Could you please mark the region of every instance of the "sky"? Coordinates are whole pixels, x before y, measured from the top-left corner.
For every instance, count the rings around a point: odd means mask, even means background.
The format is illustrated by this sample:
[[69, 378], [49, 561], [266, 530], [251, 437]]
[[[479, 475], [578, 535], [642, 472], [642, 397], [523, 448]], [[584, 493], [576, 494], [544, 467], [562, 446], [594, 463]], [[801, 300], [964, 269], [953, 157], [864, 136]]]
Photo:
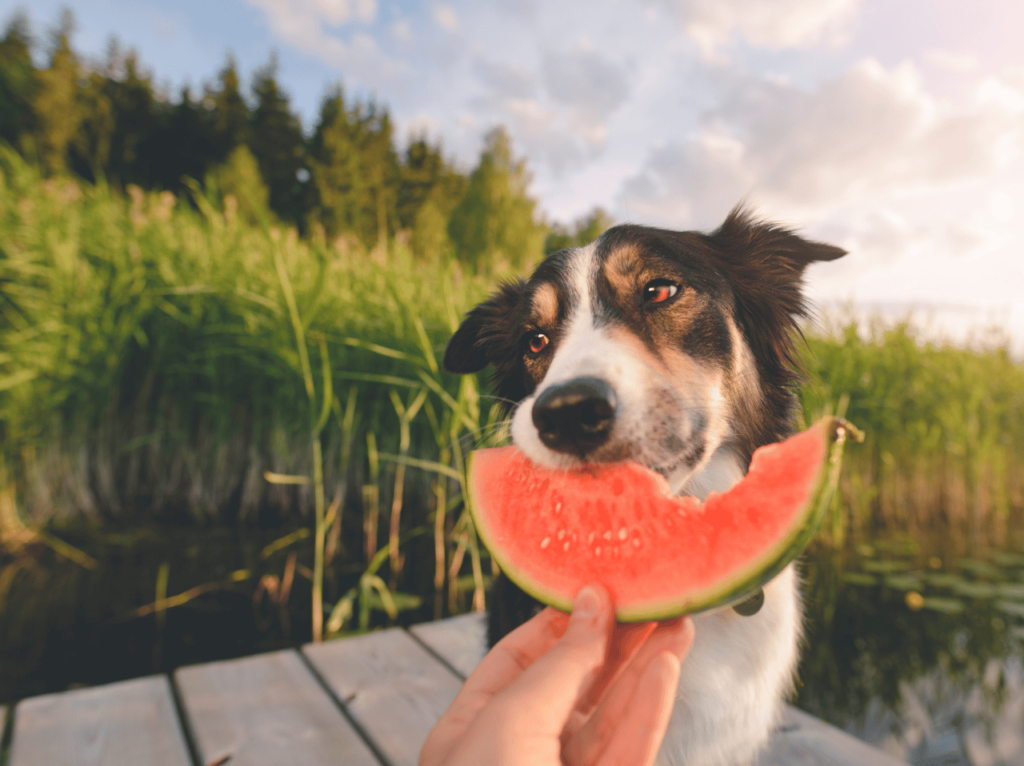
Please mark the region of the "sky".
[[0, 22], [25, 9], [45, 52], [46, 33], [66, 5], [77, 17], [74, 47], [87, 58], [101, 61], [113, 35], [126, 47], [134, 47], [167, 93], [213, 81], [229, 50], [246, 76], [277, 52], [280, 80], [309, 130], [326, 89], [341, 81], [349, 97], [375, 98], [390, 107], [400, 142], [426, 132], [465, 171], [476, 163], [486, 131], [504, 124], [533, 175], [531, 191], [548, 221], [571, 221], [602, 205], [615, 219], [682, 229], [712, 229], [741, 201], [764, 217], [849, 250], [844, 259], [808, 269], [808, 294], [829, 312], [878, 313], [900, 319], [910, 310], [927, 331], [961, 339], [990, 325], [1002, 327], [1024, 354], [1024, 163], [1024, 4], [995, 0], [453, 0], [238, 0], [155, 2], [148, 0], [34, 0], [29, 4], [0, 0]]

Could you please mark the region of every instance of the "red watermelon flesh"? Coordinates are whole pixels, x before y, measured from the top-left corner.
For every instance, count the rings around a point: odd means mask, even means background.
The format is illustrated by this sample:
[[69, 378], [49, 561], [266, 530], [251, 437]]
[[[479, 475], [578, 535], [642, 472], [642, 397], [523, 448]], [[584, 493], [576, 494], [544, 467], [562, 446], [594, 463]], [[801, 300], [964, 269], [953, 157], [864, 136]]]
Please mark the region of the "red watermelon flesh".
[[[535, 466], [515, 447], [478, 450], [468, 457], [468, 502], [479, 534], [503, 571], [521, 588], [543, 602], [568, 611], [576, 593], [585, 583], [600, 582], [610, 590], [621, 622], [668, 618], [740, 600], [758, 589], [803, 550], [819, 524], [837, 475], [845, 422], [829, 418], [783, 442], [757, 449], [746, 477], [726, 493], [710, 495], [704, 503], [690, 497], [672, 497], [665, 478], [635, 463], [597, 464], [566, 471], [552, 471]], [[830, 441], [836, 444], [828, 461]]]

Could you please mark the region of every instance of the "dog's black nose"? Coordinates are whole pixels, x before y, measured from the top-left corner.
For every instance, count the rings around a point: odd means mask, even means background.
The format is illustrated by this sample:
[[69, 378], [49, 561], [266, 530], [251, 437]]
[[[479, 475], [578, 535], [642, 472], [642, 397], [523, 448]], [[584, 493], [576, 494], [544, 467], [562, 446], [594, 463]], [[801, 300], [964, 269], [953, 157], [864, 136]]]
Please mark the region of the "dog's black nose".
[[551, 386], [538, 397], [533, 406], [532, 418], [542, 442], [549, 448], [557, 451], [583, 455], [604, 443], [608, 439], [615, 416], [616, 401], [613, 389], [603, 380], [589, 377], [575, 379], [563, 384]]

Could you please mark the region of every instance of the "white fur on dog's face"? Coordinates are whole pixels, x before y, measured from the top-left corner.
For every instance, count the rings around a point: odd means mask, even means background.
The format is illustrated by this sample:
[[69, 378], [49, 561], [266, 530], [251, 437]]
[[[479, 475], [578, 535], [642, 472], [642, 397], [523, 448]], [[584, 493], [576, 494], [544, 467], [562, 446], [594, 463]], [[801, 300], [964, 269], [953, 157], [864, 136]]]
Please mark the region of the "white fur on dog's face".
[[[609, 263], [598, 258], [595, 244], [573, 251], [568, 262], [566, 283], [572, 306], [557, 330], [552, 359], [535, 391], [518, 404], [511, 422], [511, 440], [537, 464], [561, 470], [582, 464], [579, 456], [550, 449], [541, 442], [532, 418], [533, 402], [550, 387], [582, 377], [600, 378], [615, 391], [617, 409], [609, 440], [586, 456], [589, 462], [609, 462], [625, 459], [634, 460], [666, 476], [673, 492], [705, 497], [711, 490], [724, 491], [743, 477], [743, 466], [727, 446], [734, 409], [730, 403], [730, 392], [740, 386], [744, 395], [759, 395], [749, 351], [732, 319], [728, 320], [732, 346], [731, 357], [714, 364], [692, 358], [680, 348], [666, 347], [652, 351], [627, 324], [599, 317], [597, 285]], [[534, 295], [535, 311], [550, 318], [561, 314], [550, 302], [558, 300], [554, 290], [538, 289]]]

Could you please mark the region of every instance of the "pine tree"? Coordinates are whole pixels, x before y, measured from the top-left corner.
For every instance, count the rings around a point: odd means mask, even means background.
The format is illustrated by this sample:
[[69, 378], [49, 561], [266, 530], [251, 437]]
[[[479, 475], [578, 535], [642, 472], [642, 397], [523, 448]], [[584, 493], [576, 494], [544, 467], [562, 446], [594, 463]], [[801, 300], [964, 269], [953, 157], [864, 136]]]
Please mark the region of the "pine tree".
[[162, 141], [161, 125], [170, 109], [169, 105], [159, 100], [155, 94], [151, 76], [143, 70], [136, 51], [122, 52], [116, 41], [111, 41], [105, 71], [92, 71], [79, 89], [80, 125], [75, 137], [72, 154], [74, 171], [88, 178], [98, 173], [123, 186], [131, 183], [147, 188], [166, 187], [157, 172], [157, 165], [164, 161], [169, 149]]
[[605, 210], [599, 207], [594, 207], [590, 213], [576, 221], [571, 229], [563, 225], [557, 224], [551, 227], [545, 240], [544, 254], [549, 254], [558, 250], [586, 245], [598, 238], [603, 232], [613, 224], [613, 219]]
[[241, 93], [239, 76], [234, 58], [229, 53], [224, 66], [218, 74], [218, 88], [214, 90], [207, 89], [203, 101], [213, 146], [213, 155], [210, 159], [211, 164], [222, 163], [236, 146], [248, 143], [250, 132], [249, 128], [251, 115], [249, 107]]
[[422, 137], [411, 142], [407, 148], [399, 171], [400, 181], [398, 188], [396, 210], [400, 227], [411, 231], [411, 242], [414, 253], [421, 257], [431, 257], [451, 249], [448, 227], [452, 211], [465, 193], [466, 178], [445, 162], [440, 146], [431, 145]]
[[111, 80], [111, 96], [116, 117], [116, 126], [112, 141], [110, 166], [112, 174], [124, 184], [133, 183], [146, 187], [154, 185], [152, 164], [159, 147], [153, 146], [153, 139], [157, 123], [157, 105], [151, 78], [141, 69], [136, 51], [129, 51], [124, 60], [124, 76], [119, 80]]
[[19, 146], [23, 137], [34, 129], [34, 118], [32, 107], [36, 82], [36, 73], [31, 56], [32, 41], [26, 16], [19, 12], [11, 20], [0, 43], [0, 138], [13, 146]]
[[[373, 241], [375, 247], [386, 247], [389, 238], [397, 229], [396, 201], [399, 183], [399, 164], [393, 141], [393, 128], [388, 110], [372, 101], [364, 107], [358, 105], [354, 113], [357, 145], [359, 150], [361, 172], [365, 173], [370, 183], [369, 201], [373, 212], [369, 215], [369, 206], [363, 202], [363, 242]], [[372, 235], [367, 226], [371, 221], [376, 232]]]
[[386, 245], [398, 226], [398, 215], [395, 207], [400, 184], [398, 159], [393, 147], [390, 115], [373, 102], [347, 109], [342, 89], [338, 86], [323, 99], [317, 125], [310, 143], [310, 163], [315, 196], [313, 215], [323, 226], [327, 235], [332, 237], [342, 233], [354, 233], [367, 248]]
[[183, 190], [183, 178], [202, 179], [208, 170], [216, 164], [214, 137], [201, 105], [193, 100], [190, 88], [186, 86], [181, 89], [179, 102], [165, 111], [153, 143], [162, 149], [153, 158], [154, 182], [158, 185], [176, 192]]
[[304, 188], [297, 174], [306, 166], [305, 140], [298, 117], [291, 112], [287, 94], [281, 89], [276, 80], [278, 65], [274, 54], [268, 64], [254, 74], [253, 89], [256, 105], [251, 115], [249, 145], [260, 166], [261, 173], [270, 190], [270, 206], [282, 219], [295, 223], [303, 223]]
[[333, 238], [344, 232], [355, 232], [359, 229], [362, 198], [368, 193], [364, 187], [366, 179], [360, 174], [358, 151], [354, 141], [354, 129], [350, 123], [342, 89], [339, 85], [322, 100], [316, 128], [310, 142], [310, 168], [315, 198], [313, 216], [323, 227], [327, 236]]
[[80, 74], [79, 62], [70, 45], [70, 38], [74, 29], [74, 20], [72, 12], [66, 9], [62, 14], [60, 25], [52, 34], [52, 39], [49, 67], [36, 73], [37, 84], [33, 100], [33, 107], [37, 120], [35, 139], [36, 149], [40, 163], [45, 172], [56, 173], [66, 170], [68, 151], [81, 119], [81, 113], [78, 102], [78, 82]]
[[459, 257], [475, 267], [504, 262], [520, 268], [539, 260], [543, 253], [545, 227], [534, 221], [535, 202], [526, 194], [530, 179], [525, 161], [513, 159], [510, 139], [503, 128], [496, 128], [487, 134], [479, 163], [470, 176], [465, 196], [452, 213], [449, 232]]
[[87, 76], [78, 93], [78, 104], [82, 117], [71, 148], [69, 163], [72, 169], [81, 176], [94, 181], [100, 176], [110, 179], [110, 156], [117, 118], [111, 96], [111, 85], [108, 73], [93, 71]]

